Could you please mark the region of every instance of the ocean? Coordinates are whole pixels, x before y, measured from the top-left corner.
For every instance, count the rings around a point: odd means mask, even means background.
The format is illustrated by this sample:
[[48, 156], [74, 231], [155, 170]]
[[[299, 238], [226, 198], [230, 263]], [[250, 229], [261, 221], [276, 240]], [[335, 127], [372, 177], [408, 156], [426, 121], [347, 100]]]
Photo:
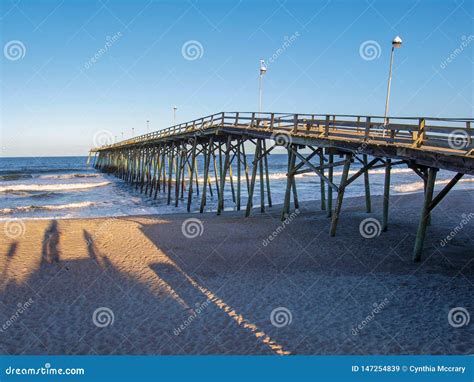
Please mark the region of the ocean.
[[[184, 212], [186, 208], [187, 193], [177, 208], [167, 204], [166, 194], [159, 194], [156, 200], [142, 194], [130, 185], [112, 175], [101, 173], [87, 165], [87, 157], [30, 157], [28, 158], [0, 158], [0, 220], [21, 219], [77, 218], [153, 214], [166, 214]], [[286, 155], [274, 154], [269, 156], [272, 202], [276, 204], [282, 203], [286, 184], [286, 175], [287, 159]], [[391, 193], [397, 194], [419, 192], [423, 192], [423, 183], [420, 178], [404, 166], [392, 168]], [[320, 200], [319, 178], [312, 174], [297, 175], [297, 188], [300, 201]], [[371, 188], [372, 195], [379, 195], [383, 194], [384, 169], [376, 169], [370, 172]], [[346, 191], [346, 198], [365, 195], [362, 175]], [[454, 189], [474, 189], [474, 178], [466, 175]], [[454, 173], [440, 171], [437, 178], [438, 189], [448, 182]], [[227, 182], [225, 206], [226, 210], [235, 210], [229, 182]], [[212, 198], [208, 191], [206, 211], [216, 211], [216, 191]], [[259, 183], [257, 180], [254, 196], [254, 206], [259, 208]], [[243, 175], [242, 192], [242, 205], [245, 210], [246, 200], [245, 178]], [[193, 208], [194, 213], [199, 207], [200, 197], [194, 193]], [[350, 173], [356, 172], [361, 165], [353, 162]], [[336, 179], [341, 175], [341, 168], [335, 170]], [[198, 166], [202, 169], [202, 158], [198, 158]], [[200, 173], [200, 188], [202, 188], [202, 173]], [[234, 177], [237, 169], [233, 169]]]

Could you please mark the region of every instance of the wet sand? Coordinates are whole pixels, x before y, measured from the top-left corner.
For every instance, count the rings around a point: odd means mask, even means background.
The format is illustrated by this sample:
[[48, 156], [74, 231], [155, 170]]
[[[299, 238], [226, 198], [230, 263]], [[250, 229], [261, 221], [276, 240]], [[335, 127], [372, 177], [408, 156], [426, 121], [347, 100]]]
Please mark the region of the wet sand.
[[0, 224], [0, 354], [11, 354], [474, 354], [474, 323], [455, 328], [448, 320], [451, 309], [462, 308], [473, 316], [474, 268], [474, 198], [472, 191], [457, 191], [449, 194], [433, 213], [422, 262], [414, 264], [411, 258], [422, 200], [422, 194], [392, 196], [388, 231], [372, 238], [363, 237], [359, 229], [361, 222], [369, 217], [381, 220], [381, 197], [373, 197], [373, 214], [365, 214], [364, 199], [358, 198], [345, 200], [336, 238], [329, 237], [329, 220], [316, 202], [303, 202], [301, 212], [293, 214], [288, 224], [281, 224], [278, 206], [263, 214], [256, 210], [251, 218], [243, 219], [243, 213], [226, 212], [221, 216], [206, 214], [59, 220], [33, 220]]

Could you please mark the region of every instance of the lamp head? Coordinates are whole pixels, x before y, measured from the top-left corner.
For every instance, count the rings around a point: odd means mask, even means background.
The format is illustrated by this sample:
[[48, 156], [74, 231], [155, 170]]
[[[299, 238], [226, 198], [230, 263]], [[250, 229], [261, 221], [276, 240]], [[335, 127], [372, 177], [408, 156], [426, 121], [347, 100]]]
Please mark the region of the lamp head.
[[396, 48], [400, 48], [402, 44], [402, 39], [398, 36], [396, 36], [392, 41], [392, 47]]
[[260, 75], [264, 75], [266, 72], [267, 71], [267, 67], [264, 60], [262, 58], [260, 61]]

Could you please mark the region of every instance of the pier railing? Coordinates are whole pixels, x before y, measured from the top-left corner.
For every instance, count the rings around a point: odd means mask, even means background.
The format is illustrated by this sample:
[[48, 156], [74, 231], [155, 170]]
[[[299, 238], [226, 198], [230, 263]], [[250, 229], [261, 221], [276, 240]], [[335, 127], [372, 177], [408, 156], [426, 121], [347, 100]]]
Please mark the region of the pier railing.
[[[295, 209], [299, 208], [296, 178], [298, 174], [313, 173], [320, 178], [321, 207], [331, 219], [330, 235], [335, 236], [345, 191], [357, 178], [364, 176], [366, 211], [371, 212], [369, 172], [377, 168], [385, 168], [381, 230], [386, 232], [388, 224], [391, 169], [396, 166], [406, 166], [424, 181], [424, 198], [413, 256], [415, 261], [419, 261], [431, 212], [464, 175], [474, 175], [474, 132], [471, 127], [474, 120], [469, 118], [394, 117], [344, 115], [238, 112], [221, 112], [110, 145], [94, 149], [94, 166], [102, 171], [112, 173], [130, 183], [142, 192], [157, 199], [158, 191], [166, 195], [167, 204], [184, 202], [187, 191], [187, 211], [190, 212], [193, 200], [200, 200], [199, 212], [203, 212], [206, 206], [208, 188], [211, 197], [217, 196], [217, 214], [221, 214], [227, 202], [224, 193], [228, 181], [237, 212], [241, 209], [242, 196], [247, 198], [245, 216], [249, 216], [254, 206], [254, 195], [257, 182], [260, 195], [260, 211], [272, 206], [268, 156], [277, 146], [283, 145], [287, 147], [288, 163], [282, 220], [289, 216], [291, 200]], [[434, 196], [436, 174], [440, 169], [455, 172], [454, 177]], [[338, 183], [334, 178], [335, 168], [343, 168]], [[351, 162], [362, 164], [354, 173], [350, 173]], [[246, 155], [253, 145], [255, 151], [251, 158]], [[202, 166], [203, 179], [199, 180], [198, 166]], [[267, 140], [273, 140], [271, 146], [267, 147]], [[192, 197], [199, 194], [199, 186], [202, 193], [198, 198]], [[242, 195], [245, 185], [247, 195]], [[197, 161], [199, 154], [204, 160]]]
[[473, 155], [474, 130], [472, 126], [474, 119], [465, 118], [403, 117], [395, 117], [344, 115], [316, 114], [263, 113], [253, 112], [221, 112], [180, 124], [161, 130], [135, 137], [110, 145], [100, 147], [98, 150], [120, 147], [158, 140], [191, 133], [203, 133], [207, 130], [216, 128], [262, 130], [276, 134], [286, 134], [290, 136], [302, 136], [332, 139], [364, 141], [370, 141], [377, 143], [394, 144], [416, 148], [429, 148], [439, 151], [448, 151], [458, 155]]

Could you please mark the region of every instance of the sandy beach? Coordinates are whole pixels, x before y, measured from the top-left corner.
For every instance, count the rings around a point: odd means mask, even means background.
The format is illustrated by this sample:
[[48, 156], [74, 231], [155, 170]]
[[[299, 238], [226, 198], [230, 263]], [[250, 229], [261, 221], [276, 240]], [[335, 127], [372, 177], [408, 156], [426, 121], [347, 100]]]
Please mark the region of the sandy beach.
[[474, 354], [474, 324], [455, 328], [448, 320], [450, 309], [462, 307], [473, 315], [474, 269], [474, 219], [470, 220], [474, 198], [472, 191], [457, 191], [449, 194], [433, 213], [421, 263], [413, 263], [411, 257], [422, 198], [420, 193], [391, 197], [389, 231], [368, 239], [359, 232], [360, 222], [369, 217], [381, 220], [381, 197], [373, 197], [373, 214], [366, 214], [362, 198], [345, 199], [336, 238], [329, 237], [329, 220], [316, 202], [303, 202], [301, 211], [284, 224], [279, 220], [280, 208], [276, 206], [263, 215], [256, 210], [250, 218], [244, 218], [242, 213], [227, 212], [218, 217], [213, 214], [186, 214], [159, 216], [56, 220], [30, 220], [0, 224], [0, 354], [414, 354]]

